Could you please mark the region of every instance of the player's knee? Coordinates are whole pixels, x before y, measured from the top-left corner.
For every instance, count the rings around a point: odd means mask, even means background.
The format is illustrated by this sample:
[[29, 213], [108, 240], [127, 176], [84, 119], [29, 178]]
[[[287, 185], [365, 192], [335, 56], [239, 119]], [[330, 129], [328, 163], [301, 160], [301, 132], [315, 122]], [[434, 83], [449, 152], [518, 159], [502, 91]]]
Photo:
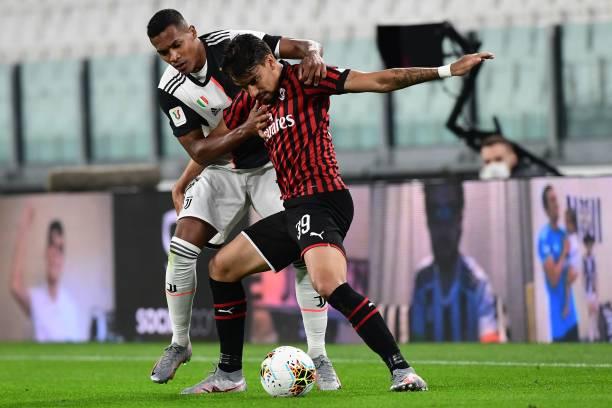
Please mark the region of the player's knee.
[[341, 283], [338, 282], [334, 279], [319, 278], [312, 281], [313, 287], [317, 293], [325, 299], [328, 299], [335, 290]]
[[210, 260], [208, 265], [209, 275], [211, 278], [217, 281], [228, 282], [233, 281], [231, 274], [231, 269], [228, 263], [223, 256], [217, 256], [220, 254], [217, 254]]

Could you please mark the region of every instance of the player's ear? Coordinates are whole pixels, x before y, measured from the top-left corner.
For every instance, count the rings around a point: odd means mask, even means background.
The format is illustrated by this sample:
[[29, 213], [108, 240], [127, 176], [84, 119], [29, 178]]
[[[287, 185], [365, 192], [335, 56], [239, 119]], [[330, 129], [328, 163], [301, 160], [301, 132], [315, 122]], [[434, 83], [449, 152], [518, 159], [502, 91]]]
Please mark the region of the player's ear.
[[191, 34], [192, 35], [194, 39], [198, 37], [196, 28], [192, 25], [190, 25], [188, 29]]
[[271, 54], [268, 54], [266, 57], [265, 61], [267, 66], [271, 67], [275, 67], [274, 66], [276, 62], [276, 58]]

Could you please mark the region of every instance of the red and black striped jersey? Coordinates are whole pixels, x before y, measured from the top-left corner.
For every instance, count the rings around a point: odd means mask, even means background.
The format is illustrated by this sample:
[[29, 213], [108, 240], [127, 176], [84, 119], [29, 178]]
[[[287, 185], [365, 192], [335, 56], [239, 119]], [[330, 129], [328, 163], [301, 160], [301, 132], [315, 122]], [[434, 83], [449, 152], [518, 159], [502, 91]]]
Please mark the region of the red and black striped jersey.
[[[283, 200], [320, 193], [347, 189], [341, 178], [329, 128], [329, 119], [330, 95], [344, 94], [344, 84], [349, 70], [339, 70], [333, 67], [327, 67], [327, 77], [316, 86], [302, 84], [298, 78], [298, 66], [282, 61], [283, 67], [276, 97], [268, 107], [271, 116], [268, 128], [264, 131], [266, 148], [277, 174], [277, 180]], [[255, 101], [243, 90], [235, 98], [231, 106], [224, 113], [224, 119], [229, 129], [234, 129], [246, 120]]]

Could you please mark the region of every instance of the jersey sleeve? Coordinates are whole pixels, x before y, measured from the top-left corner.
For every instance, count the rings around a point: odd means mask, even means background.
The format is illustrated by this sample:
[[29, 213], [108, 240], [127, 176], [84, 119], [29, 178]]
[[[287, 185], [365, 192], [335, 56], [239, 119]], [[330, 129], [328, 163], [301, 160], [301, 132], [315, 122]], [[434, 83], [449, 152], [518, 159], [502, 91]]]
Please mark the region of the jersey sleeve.
[[539, 259], [543, 263], [547, 259], [549, 255], [552, 255], [551, 247], [548, 241], [548, 235], [545, 230], [542, 230], [538, 238], [538, 246], [537, 250]]
[[273, 52], [276, 58], [280, 58], [280, 42], [281, 36], [269, 35], [265, 33], [257, 31], [245, 30], [229, 30], [229, 34], [230, 40], [241, 34], [251, 34], [263, 40], [270, 48]]
[[330, 95], [337, 95], [345, 93], [344, 85], [347, 77], [350, 71], [349, 69], [339, 69], [341, 68], [327, 66], [327, 73], [326, 78], [322, 79], [317, 86], [305, 86], [305, 93], [310, 96], [323, 95], [329, 96]]
[[223, 114], [224, 120], [228, 129], [232, 130], [244, 123], [248, 117], [250, 111], [255, 101], [247, 95], [249, 94], [243, 90], [235, 97], [230, 107], [226, 108]]
[[161, 109], [168, 119], [174, 135], [178, 137], [182, 136], [193, 130], [200, 129], [202, 125], [208, 125], [204, 119], [176, 97], [165, 91], [158, 88], [159, 103]]

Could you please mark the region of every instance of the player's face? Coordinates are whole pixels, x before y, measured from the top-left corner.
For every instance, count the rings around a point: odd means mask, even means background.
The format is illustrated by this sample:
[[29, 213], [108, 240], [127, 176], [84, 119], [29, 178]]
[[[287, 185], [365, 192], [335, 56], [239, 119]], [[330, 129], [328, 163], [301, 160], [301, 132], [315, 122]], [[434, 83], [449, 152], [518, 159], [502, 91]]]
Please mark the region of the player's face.
[[275, 99], [278, 89], [280, 74], [276, 60], [272, 55], [268, 55], [262, 64], [257, 65], [245, 76], [237, 79], [236, 83], [248, 92], [249, 96], [257, 100], [261, 104], [269, 104]]
[[517, 160], [516, 156], [510, 147], [505, 144], [501, 143], [497, 143], [492, 145], [483, 147], [480, 152], [482, 161], [484, 165], [488, 165], [492, 163], [505, 163], [511, 170], [516, 164]]
[[556, 193], [551, 188], [547, 193], [547, 212], [549, 219], [553, 222], [557, 222], [559, 218], [559, 207], [557, 198]]
[[428, 227], [430, 235], [431, 246], [434, 257], [437, 261], [450, 260], [455, 259], [458, 254], [461, 234], [461, 225], [462, 221], [460, 216], [455, 217], [447, 221], [432, 219], [432, 217], [428, 215]]
[[150, 39], [157, 52], [162, 59], [183, 74], [188, 74], [193, 72], [204, 64], [204, 55], [202, 50], [203, 46], [197, 36], [197, 32], [193, 26], [185, 27], [178, 27], [174, 25], [170, 25], [160, 34]]
[[47, 281], [52, 284], [57, 283], [61, 275], [64, 264], [64, 240], [63, 235], [55, 231], [51, 235], [51, 241], [48, 246], [46, 251], [47, 271]]

